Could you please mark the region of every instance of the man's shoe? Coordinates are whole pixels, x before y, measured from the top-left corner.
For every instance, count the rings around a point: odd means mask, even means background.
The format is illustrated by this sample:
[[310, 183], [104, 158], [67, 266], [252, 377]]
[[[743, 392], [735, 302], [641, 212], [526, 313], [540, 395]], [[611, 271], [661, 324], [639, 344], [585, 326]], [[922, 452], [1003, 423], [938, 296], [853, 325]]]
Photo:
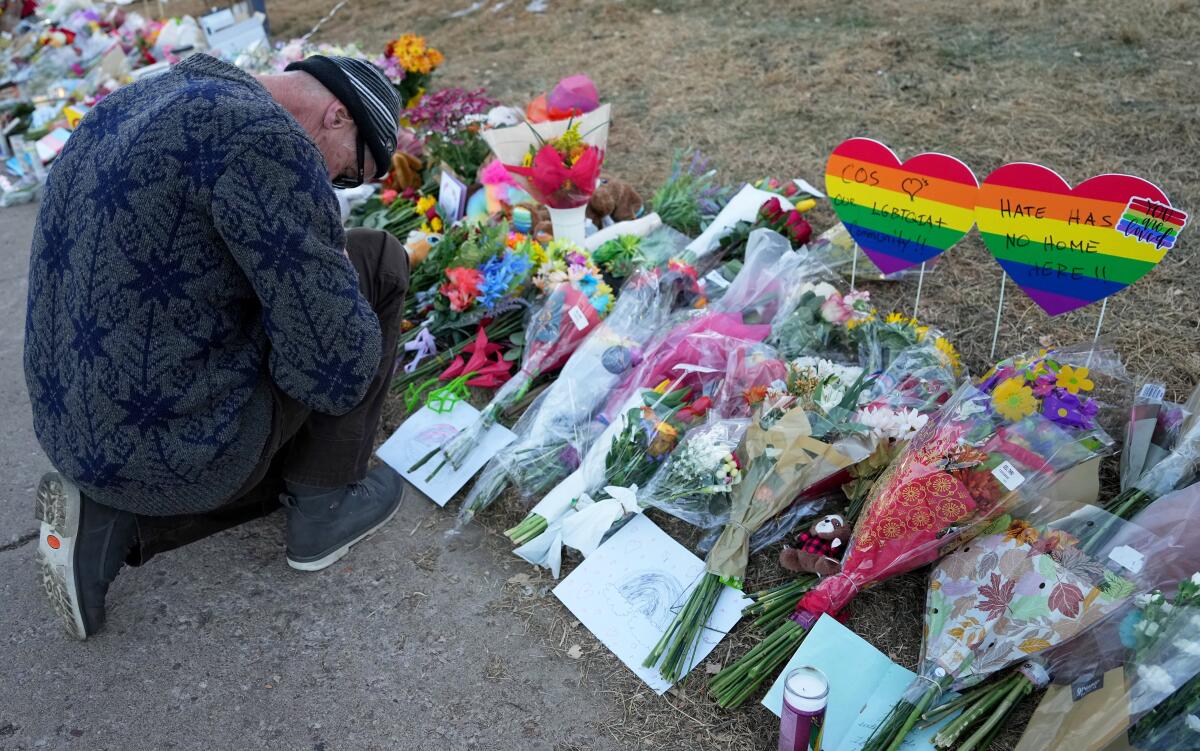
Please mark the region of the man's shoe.
[[35, 516], [41, 522], [39, 542], [36, 555], [44, 587], [51, 605], [63, 620], [68, 633], [82, 640], [98, 632], [105, 622], [105, 598], [109, 587], [124, 563], [128, 553], [137, 540], [137, 526], [134, 514], [103, 506], [82, 495], [78, 488], [54, 471], [43, 476], [37, 491]]
[[370, 471], [362, 482], [334, 489], [325, 489], [288, 485], [289, 492], [281, 496], [287, 515], [287, 562], [294, 570], [317, 571], [328, 567], [345, 555], [353, 545], [363, 540], [389, 521], [399, 508], [402, 497], [402, 479], [391, 467], [381, 466]]

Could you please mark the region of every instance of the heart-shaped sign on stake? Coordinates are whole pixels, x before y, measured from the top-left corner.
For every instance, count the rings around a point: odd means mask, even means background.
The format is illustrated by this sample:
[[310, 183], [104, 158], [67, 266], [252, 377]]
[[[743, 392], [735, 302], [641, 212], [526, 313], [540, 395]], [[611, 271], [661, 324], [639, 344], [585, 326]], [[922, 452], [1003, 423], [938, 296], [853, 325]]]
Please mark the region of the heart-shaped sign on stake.
[[1053, 317], [1104, 299], [1141, 278], [1160, 262], [1186, 223], [1186, 214], [1173, 208], [1163, 190], [1141, 178], [1120, 174], [1105, 174], [1090, 178], [1073, 189], [1059, 174], [1044, 166], [1028, 163], [1012, 163], [998, 168], [985, 179], [977, 194], [976, 219], [983, 241], [995, 259], [1029, 297]]
[[833, 152], [826, 167], [826, 188], [834, 209], [856, 243], [885, 275], [930, 261], [959, 241], [973, 226], [978, 181], [970, 168], [958, 159], [941, 153], [925, 153], [912, 157], [902, 164], [894, 152], [884, 144], [869, 138], [852, 138], [842, 142]]

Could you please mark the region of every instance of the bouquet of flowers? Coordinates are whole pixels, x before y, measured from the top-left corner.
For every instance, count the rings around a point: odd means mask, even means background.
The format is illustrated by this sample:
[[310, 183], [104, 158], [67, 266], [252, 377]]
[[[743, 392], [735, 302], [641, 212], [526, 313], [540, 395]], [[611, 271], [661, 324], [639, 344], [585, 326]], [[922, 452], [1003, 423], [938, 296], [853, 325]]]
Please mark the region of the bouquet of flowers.
[[[939, 562], [931, 575], [925, 615], [925, 635], [919, 677], [868, 740], [864, 751], [896, 750], [922, 714], [934, 704], [944, 689], [971, 687], [1000, 670], [1076, 637], [1123, 607], [1136, 594], [1150, 588], [1141, 575], [1144, 562], [1158, 546], [1147, 538], [1129, 558], [1110, 548], [1097, 555], [1088, 554], [1079, 543], [1106, 521], [1104, 512], [1090, 505], [1075, 509], [1059, 506], [1049, 509], [1033, 509], [999, 517], [988, 530]], [[1000, 682], [959, 705], [965, 711], [938, 733], [933, 742], [937, 748], [984, 749], [1015, 701], [1049, 679], [1035, 662], [1027, 666], [1021, 678]], [[982, 718], [980, 726], [964, 741], [959, 739]], [[1038, 522], [1038, 517], [1058, 517], [1047, 523]]]
[[690, 431], [680, 446], [673, 452], [665, 465], [637, 495], [640, 506], [658, 508], [686, 522], [705, 529], [724, 524], [728, 518], [731, 491], [741, 482], [742, 470], [735, 452], [750, 421], [736, 418], [721, 419]]
[[[674, 489], [668, 496], [650, 497], [635, 484], [631, 486], [605, 486], [602, 496], [594, 500], [585, 495], [561, 520], [561, 543], [588, 556], [612, 532], [631, 517], [652, 505], [688, 522], [704, 528], [724, 523], [728, 517], [728, 495], [741, 479], [741, 471], [733, 452], [747, 424], [745, 420], [721, 420], [689, 429], [663, 464], [661, 460], [651, 476], [650, 485], [661, 491], [664, 487]], [[710, 406], [703, 396], [687, 408], [693, 413]], [[655, 482], [662, 477], [666, 482]]]
[[[628, 425], [629, 410], [642, 402], [647, 391], [652, 389], [661, 390], [667, 384], [671, 393], [690, 392], [706, 400], [706, 411], [713, 406], [712, 395], [719, 393], [726, 364], [739, 349], [755, 345], [755, 341], [739, 339], [732, 335], [736, 328], [718, 332], [706, 330], [692, 333], [676, 342], [670, 350], [662, 353], [655, 366], [667, 362], [670, 367], [663, 367], [656, 383], [624, 396], [624, 401], [611, 418], [604, 412], [596, 418], [606, 428], [588, 452], [581, 466], [541, 501], [518, 527], [523, 533], [514, 538], [515, 543], [527, 541], [531, 533], [540, 534], [548, 523], [571, 507], [581, 493], [614, 484], [628, 487], [628, 483], [605, 482], [599, 470], [601, 457], [605, 456], [622, 425]], [[723, 405], [717, 404], [717, 413], [722, 415]], [[649, 475], [640, 480], [643, 485]]]
[[[1166, 430], [1163, 436], [1165, 453], [1157, 452], [1144, 461], [1140, 474], [1132, 484], [1103, 506], [1116, 517], [1128, 519], [1165, 494], [1189, 484], [1200, 470], [1200, 386], [1196, 386], [1183, 408], [1184, 414], [1176, 429]], [[1081, 388], [1086, 385], [1088, 374], [1085, 369], [1079, 382]]]
[[786, 393], [767, 388], [757, 403], [755, 416], [737, 453], [744, 479], [732, 492], [730, 517], [719, 538], [706, 557], [706, 574], [643, 664], [648, 667], [659, 665], [662, 676], [672, 681], [680, 679], [724, 585], [740, 588], [748, 561], [750, 539], [754, 532], [790, 504], [800, 492], [870, 454], [860, 439], [862, 433], [847, 421], [865, 386], [860, 372], [841, 368], [825, 361], [800, 361], [790, 364]]
[[[587, 492], [580, 495], [568, 510], [543, 533], [516, 550], [516, 554], [537, 565], [548, 565], [557, 578], [561, 557], [561, 547], [571, 547], [588, 556], [613, 532], [634, 515], [643, 511], [646, 505], [640, 502], [638, 481], [659, 474], [664, 462], [691, 427], [703, 420], [712, 403], [710, 397], [699, 397], [667, 419], [654, 424], [644, 407], [640, 416], [641, 424], [635, 425], [632, 411], [625, 416], [622, 430], [610, 446], [605, 461], [606, 482], [627, 481], [633, 484], [607, 484], [594, 500]], [[721, 480], [731, 482], [737, 478], [736, 467], [725, 470]]]
[[1055, 408], [1046, 409], [1027, 383], [1062, 367], [1050, 354], [1031, 358], [1023, 357], [1002, 363], [979, 386], [963, 385], [911, 440], [899, 457], [874, 484], [843, 559], [841, 574], [825, 579], [798, 602], [796, 614], [747, 654], [715, 677], [710, 687], [722, 707], [739, 706], [786, 660], [821, 614], [840, 612], [861, 588], [933, 562], [951, 543], [975, 533], [1017, 500], [1017, 490], [1044, 487], [1059, 473], [1107, 450], [1110, 441], [1099, 427], [1078, 415], [1095, 412], [1086, 396], [1077, 403], [1075, 411], [1061, 417]]
[[1160, 591], [1143, 600], [1135, 625], [1130, 673], [1129, 702], [1131, 715], [1138, 718], [1128, 730], [1128, 741], [1141, 751], [1169, 751], [1196, 747], [1200, 739], [1200, 643], [1195, 637], [1200, 631], [1200, 572], [1180, 583], [1176, 596], [1168, 603]]
[[484, 89], [470, 91], [459, 88], [446, 88], [425, 96], [406, 113], [408, 121], [422, 140], [428, 166], [434, 167], [445, 162], [461, 179], [473, 182], [490, 154], [490, 150], [480, 134], [488, 112], [499, 103], [487, 96]]
[[410, 108], [417, 104], [426, 89], [432, 73], [444, 62], [444, 55], [436, 49], [429, 46], [424, 38], [415, 34], [409, 33], [387, 43], [382, 56], [375, 61], [375, 65], [383, 70], [393, 84], [406, 108]]
[[[755, 236], [744, 265], [721, 298], [703, 310], [687, 315], [653, 345], [638, 367], [630, 371], [613, 393], [604, 412], [607, 418], [615, 417], [615, 412], [637, 389], [650, 387], [668, 377], [680, 363], [700, 361], [692, 348], [717, 335], [760, 343], [770, 332], [769, 322], [776, 318], [791, 286], [797, 284], [815, 269], [804, 254], [792, 252], [784, 239], [774, 232], [764, 231]], [[706, 361], [713, 367], [725, 368], [732, 348], [725, 347], [720, 355]], [[696, 338], [700, 333], [711, 336]]]
[[432, 451], [413, 465], [408, 471], [416, 471], [440, 451], [444, 458], [429, 475], [430, 480], [447, 462], [456, 470], [477, 445], [481, 436], [496, 423], [504, 409], [524, 397], [532, 384], [539, 376], [562, 366], [589, 333], [596, 328], [611, 306], [611, 296], [595, 280], [600, 274], [592, 268], [577, 279], [557, 283], [526, 325], [524, 355], [520, 371], [499, 390], [474, 423], [458, 432], [445, 446]]
[[519, 165], [506, 164], [506, 169], [521, 180], [525, 189], [540, 202], [553, 209], [570, 209], [586, 206], [596, 186], [604, 156], [604, 149], [585, 141], [577, 123], [573, 123], [559, 136], [530, 147]]
[[578, 467], [580, 457], [585, 454], [598, 431], [593, 429], [593, 417], [617, 381], [642, 359], [645, 346], [667, 320], [680, 301], [693, 295], [694, 283], [691, 278], [658, 268], [638, 273], [627, 282], [607, 318], [575, 350], [557, 378], [529, 408], [512, 429], [518, 438], [492, 459], [470, 491], [459, 513], [460, 527], [493, 502], [510, 482], [526, 497], [543, 494]]
[[930, 366], [949, 368], [956, 376], [962, 370], [959, 352], [942, 332], [920, 323], [917, 319], [898, 313], [891, 313], [881, 318], [873, 311], [848, 323], [850, 341], [857, 347], [859, 361], [868, 373], [881, 372], [888, 369], [896, 358], [903, 353], [923, 357]]
[[689, 236], [699, 234], [717, 215], [729, 199], [730, 190], [717, 184], [715, 180], [716, 170], [709, 167], [708, 161], [697, 150], [685, 161], [683, 153], [677, 151], [673, 160], [671, 172], [664, 184], [654, 193], [649, 202], [649, 209], [659, 215], [663, 223]]
[[[654, 389], [639, 394], [637, 402], [631, 402], [619, 421], [613, 423], [597, 441], [577, 469], [548, 493], [521, 523], [504, 533], [520, 547], [514, 552], [533, 563], [549, 567], [557, 578], [563, 539], [563, 519], [579, 503], [591, 503], [590, 494], [608, 486], [610, 496], [615, 489], [630, 489], [631, 494], [654, 473], [675, 447], [681, 434], [692, 424], [702, 419], [711, 405], [711, 398], [702, 397], [689, 401], [690, 388], [676, 388], [667, 382]], [[602, 527], [608, 529], [612, 519]]]
[[[790, 248], [799, 248], [806, 245], [811, 235], [811, 227], [801, 215], [816, 203], [808, 200], [794, 206], [777, 188], [765, 189], [747, 183], [729, 199], [700, 235], [689, 246], [689, 250], [715, 255], [730, 260], [740, 259], [748, 249], [750, 235], [760, 229], [770, 229], [786, 239]], [[767, 185], [765, 180], [758, 185]]]
[[804, 354], [820, 354], [836, 352], [850, 352], [849, 331], [858, 323], [873, 315], [867, 290], [852, 292], [844, 295], [832, 284], [822, 281], [804, 283], [797, 288], [794, 301], [786, 306], [786, 312], [775, 321], [769, 343], [778, 349], [782, 356], [792, 357]]
[[512, 126], [486, 130], [482, 135], [497, 158], [529, 194], [549, 208], [556, 235], [582, 245], [584, 238], [585, 208], [596, 186], [607, 142], [611, 108], [606, 104], [577, 118], [536, 123], [528, 122]]

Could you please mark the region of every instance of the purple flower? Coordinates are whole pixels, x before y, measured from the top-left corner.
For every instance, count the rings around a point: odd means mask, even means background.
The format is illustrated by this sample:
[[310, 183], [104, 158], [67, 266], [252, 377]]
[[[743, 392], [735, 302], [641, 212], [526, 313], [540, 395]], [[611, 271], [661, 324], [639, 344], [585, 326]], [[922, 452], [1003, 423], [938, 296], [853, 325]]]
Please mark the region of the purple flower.
[[577, 449], [572, 445], [568, 443], [563, 447], [559, 453], [559, 460], [568, 471], [573, 471], [579, 467], [581, 460]]
[[497, 102], [486, 95], [485, 89], [470, 91], [459, 88], [449, 88], [425, 95], [418, 105], [407, 111], [406, 116], [413, 126], [423, 131], [446, 135], [462, 132], [468, 124], [468, 118], [485, 115]]
[[1051, 392], [1054, 388], [1056, 381], [1055, 375], [1047, 373], [1039, 376], [1031, 385], [1034, 396], [1040, 399], [1045, 399]]
[[1054, 388], [1045, 398], [1043, 404], [1043, 414], [1053, 422], [1069, 427], [1085, 429], [1092, 427], [1092, 419], [1099, 409], [1096, 402], [1092, 400], [1083, 400], [1079, 396], [1071, 394], [1064, 389]]

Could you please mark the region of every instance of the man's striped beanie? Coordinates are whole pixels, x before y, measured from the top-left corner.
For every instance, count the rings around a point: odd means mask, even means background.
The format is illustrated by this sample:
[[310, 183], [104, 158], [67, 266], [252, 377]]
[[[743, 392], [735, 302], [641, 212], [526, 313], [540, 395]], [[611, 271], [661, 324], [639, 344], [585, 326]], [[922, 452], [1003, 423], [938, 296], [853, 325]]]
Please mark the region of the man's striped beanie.
[[374, 159], [376, 166], [375, 178], [380, 178], [387, 174], [395, 148], [401, 108], [400, 98], [390, 81], [380, 69], [366, 61], [348, 57], [315, 55], [289, 65], [285, 70], [299, 70], [313, 76], [347, 108]]

